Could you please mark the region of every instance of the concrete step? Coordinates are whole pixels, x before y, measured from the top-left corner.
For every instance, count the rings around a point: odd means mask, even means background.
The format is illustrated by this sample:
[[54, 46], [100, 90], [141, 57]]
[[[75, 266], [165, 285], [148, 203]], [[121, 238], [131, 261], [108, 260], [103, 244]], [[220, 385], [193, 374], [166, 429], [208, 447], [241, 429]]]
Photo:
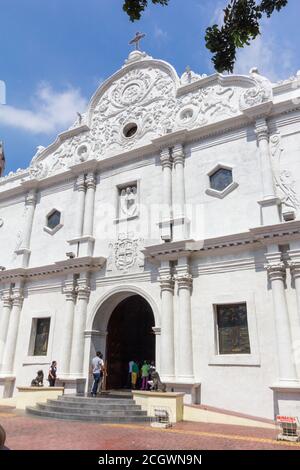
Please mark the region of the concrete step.
[[109, 409], [116, 410], [122, 410], [126, 409], [127, 410], [136, 409], [137, 406], [132, 399], [131, 403], [120, 404], [101, 402], [83, 402], [85, 401], [80, 402], [67, 400], [60, 400], [48, 399], [47, 404], [56, 406], [61, 408], [65, 407], [74, 408], [105, 410]]
[[109, 408], [105, 409], [106, 410], [94, 408], [90, 409], [78, 407], [70, 407], [66, 406], [62, 407], [54, 405], [50, 405], [46, 403], [37, 403], [36, 407], [41, 410], [57, 412], [59, 413], [88, 415], [103, 416], [110, 416], [114, 417], [123, 416], [145, 416], [147, 415], [146, 411], [142, 411], [140, 407], [137, 406], [136, 408], [128, 410], [127, 409], [113, 410]]
[[150, 418], [144, 415], [136, 414], [128, 416], [106, 416], [91, 414], [92, 415], [86, 414], [66, 413], [44, 410], [40, 409], [37, 407], [27, 407], [26, 410], [27, 413], [40, 417], [50, 418], [55, 419], [70, 420], [79, 421], [88, 421], [102, 423], [121, 423], [144, 422], [149, 422]]
[[80, 403], [95, 403], [99, 404], [101, 403], [109, 405], [109, 404], [124, 405], [128, 404], [129, 405], [133, 403], [134, 403], [133, 399], [124, 399], [114, 398], [92, 397], [80, 397], [63, 395], [59, 397], [58, 398], [59, 401], [69, 402]]

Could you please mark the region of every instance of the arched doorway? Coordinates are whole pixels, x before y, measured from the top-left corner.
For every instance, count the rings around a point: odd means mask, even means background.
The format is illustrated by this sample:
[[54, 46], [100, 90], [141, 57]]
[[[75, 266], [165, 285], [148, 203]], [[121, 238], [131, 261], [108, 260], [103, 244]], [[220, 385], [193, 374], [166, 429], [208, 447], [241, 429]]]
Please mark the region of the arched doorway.
[[106, 388], [111, 389], [125, 388], [128, 384], [128, 364], [130, 360], [134, 360], [141, 364], [143, 360], [155, 361], [155, 336], [152, 329], [155, 325], [154, 315], [151, 307], [147, 301], [141, 295], [131, 295], [120, 302], [114, 309], [108, 322], [107, 333], [106, 357], [108, 374], [107, 379]]

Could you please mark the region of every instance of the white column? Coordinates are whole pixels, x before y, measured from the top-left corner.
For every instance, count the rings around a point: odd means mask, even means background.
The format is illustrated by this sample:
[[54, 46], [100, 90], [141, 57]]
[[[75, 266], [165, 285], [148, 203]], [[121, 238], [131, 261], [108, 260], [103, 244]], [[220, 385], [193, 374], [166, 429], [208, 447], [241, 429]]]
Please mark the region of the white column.
[[62, 326], [62, 342], [60, 366], [60, 378], [69, 376], [70, 371], [70, 367], [71, 355], [74, 320], [74, 316], [76, 296], [74, 286], [73, 274], [69, 278], [65, 283], [63, 291], [65, 295], [66, 303], [65, 309], [63, 313]]
[[0, 371], [2, 366], [2, 362], [6, 341], [9, 322], [12, 305], [12, 301], [10, 293], [10, 290], [5, 290], [2, 296], [2, 308], [0, 314]]
[[185, 157], [184, 150], [182, 144], [178, 144], [173, 148], [172, 152], [174, 167], [174, 176], [175, 180], [173, 186], [173, 241], [181, 240], [186, 238], [186, 230], [185, 207], [185, 190], [184, 167], [184, 163]]
[[262, 180], [263, 200], [259, 202], [261, 209], [261, 213], [262, 225], [272, 225], [280, 222], [278, 206], [279, 201], [276, 195], [273, 176], [269, 145], [269, 132], [266, 120], [263, 118], [257, 120], [255, 127], [260, 156], [260, 167]]
[[85, 202], [85, 210], [84, 223], [83, 234], [86, 236], [92, 236], [93, 234], [94, 205], [96, 184], [94, 172], [90, 172], [86, 178], [86, 186], [87, 188]]
[[17, 263], [16, 261], [18, 267], [24, 267], [24, 268], [28, 267], [30, 254], [30, 245], [32, 228], [36, 204], [36, 189], [31, 189], [27, 194], [25, 200], [25, 220], [23, 228], [23, 235], [21, 247], [14, 252], [18, 255]]
[[191, 300], [192, 276], [189, 272], [189, 267], [187, 257], [179, 258], [175, 277], [178, 290], [178, 300], [179, 304], [178, 308], [179, 316], [179, 327], [178, 350], [179, 363], [177, 368], [179, 381], [189, 383], [193, 382], [194, 378], [193, 363], [192, 329], [191, 320]]
[[159, 270], [160, 277], [159, 277], [161, 292], [161, 328], [160, 335], [161, 333], [160, 356], [160, 372], [163, 380], [169, 382], [174, 380], [175, 371], [174, 356], [174, 311], [173, 307], [174, 283], [169, 264], [169, 262], [162, 262], [161, 268]]
[[73, 333], [72, 349], [71, 358], [70, 372], [73, 377], [82, 377], [83, 373], [84, 349], [85, 340], [84, 339], [84, 334], [86, 327], [87, 308], [88, 306], [90, 292], [90, 288], [88, 285], [89, 280], [87, 274], [80, 274], [80, 279], [78, 280], [77, 295], [77, 303], [75, 313]]
[[33, 189], [28, 192], [28, 193], [26, 197], [26, 215], [24, 231], [23, 236], [22, 248], [25, 249], [30, 249], [30, 244], [32, 228], [36, 204], [36, 191], [37, 190]]
[[22, 309], [23, 299], [23, 290], [21, 286], [13, 289], [12, 298], [12, 306], [7, 333], [5, 348], [4, 347], [3, 363], [1, 371], [2, 375], [13, 375], [14, 371], [14, 361], [17, 342], [19, 328], [20, 314]]
[[81, 237], [83, 234], [84, 213], [85, 211], [85, 196], [86, 192], [85, 179], [84, 175], [81, 175], [77, 177], [76, 185], [78, 193], [77, 208], [77, 218], [76, 237]]
[[295, 364], [293, 356], [291, 335], [290, 328], [288, 309], [285, 293], [285, 283], [286, 269], [284, 264], [281, 259], [281, 253], [271, 253], [266, 255], [267, 263], [266, 267], [272, 291], [274, 315], [277, 340], [277, 349], [279, 364], [279, 381], [293, 381], [297, 379]]
[[162, 167], [163, 179], [163, 209], [161, 227], [161, 238], [166, 241], [170, 241], [172, 237], [171, 229], [172, 209], [172, 164], [169, 147], [161, 151], [160, 155], [160, 159]]

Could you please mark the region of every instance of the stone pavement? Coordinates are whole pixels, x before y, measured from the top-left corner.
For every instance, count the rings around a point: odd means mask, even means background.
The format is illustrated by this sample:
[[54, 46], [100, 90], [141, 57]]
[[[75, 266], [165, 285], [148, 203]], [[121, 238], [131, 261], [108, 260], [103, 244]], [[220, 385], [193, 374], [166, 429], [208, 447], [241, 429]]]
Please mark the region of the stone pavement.
[[6, 445], [13, 450], [70, 450], [169, 450], [253, 450], [300, 450], [300, 443], [285, 443], [275, 441], [277, 431], [228, 425], [222, 425], [186, 422], [178, 424], [167, 430], [163, 430], [151, 428], [149, 424], [107, 424], [89, 423], [35, 418], [19, 412], [8, 413], [0, 410], [0, 423], [5, 428], [7, 435]]

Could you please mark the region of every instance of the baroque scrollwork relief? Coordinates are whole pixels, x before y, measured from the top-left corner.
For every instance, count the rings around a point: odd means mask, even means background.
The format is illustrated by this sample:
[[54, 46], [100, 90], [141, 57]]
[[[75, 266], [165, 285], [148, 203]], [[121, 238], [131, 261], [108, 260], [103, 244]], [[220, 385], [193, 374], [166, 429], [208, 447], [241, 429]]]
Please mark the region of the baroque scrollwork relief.
[[84, 133], [66, 140], [54, 152], [43, 159], [39, 160], [38, 157], [33, 159], [29, 169], [31, 177], [34, 178], [41, 179], [66, 170], [72, 165], [86, 160], [90, 149], [91, 141], [90, 137], [88, 133]]
[[[40, 179], [65, 171], [72, 165], [91, 159], [101, 159], [148, 144], [155, 138], [182, 129], [192, 129], [232, 117], [240, 113], [240, 108], [252, 106], [272, 98], [272, 85], [253, 68], [251, 74], [253, 86], [245, 90], [245, 86], [251, 86], [248, 78], [244, 84], [239, 84], [238, 80], [227, 83], [227, 78], [218, 76], [210, 77], [199, 75], [187, 69], [180, 80], [165, 63], [160, 63], [140, 54], [138, 58], [130, 61], [120, 73], [106, 82], [96, 95], [87, 114], [79, 114], [75, 124], [71, 129], [78, 128], [79, 134], [67, 138], [62, 142], [47, 149], [39, 147], [29, 169], [30, 177]], [[185, 89], [182, 85], [193, 84]], [[84, 130], [79, 126], [86, 126]]]
[[240, 102], [240, 106], [241, 110], [249, 108], [253, 106], [256, 106], [268, 101], [272, 100], [273, 95], [271, 82], [265, 77], [258, 72], [257, 68], [250, 69], [250, 75], [255, 81], [255, 85], [247, 90], [241, 95]]
[[[139, 69], [131, 70], [118, 80], [105, 92], [97, 106], [95, 107], [91, 125], [91, 132], [93, 140], [96, 142], [95, 151], [98, 157], [106, 153], [125, 149], [128, 150], [135, 146], [148, 135], [149, 139], [163, 134], [166, 130], [164, 118], [167, 109], [171, 110], [174, 105], [176, 89], [174, 82], [165, 71], [155, 68], [150, 68], [144, 69]], [[138, 129], [134, 137], [129, 138], [124, 135], [123, 130], [128, 122], [135, 122]]]
[[168, 117], [170, 122], [170, 126], [175, 127], [174, 126], [187, 128], [204, 125], [210, 122], [214, 122], [222, 117], [226, 116], [229, 117], [237, 114], [238, 110], [237, 103], [235, 100], [237, 90], [232, 87], [224, 87], [220, 85], [217, 85], [205, 88], [202, 88], [184, 95], [177, 99], [175, 105], [175, 109]]
[[273, 170], [274, 172], [274, 179], [278, 196], [282, 202], [283, 212], [291, 210], [297, 212], [300, 206], [300, 201], [295, 188], [295, 181], [291, 172], [287, 169], [282, 167], [282, 157], [284, 150], [280, 133], [275, 133], [270, 138], [270, 146]]

